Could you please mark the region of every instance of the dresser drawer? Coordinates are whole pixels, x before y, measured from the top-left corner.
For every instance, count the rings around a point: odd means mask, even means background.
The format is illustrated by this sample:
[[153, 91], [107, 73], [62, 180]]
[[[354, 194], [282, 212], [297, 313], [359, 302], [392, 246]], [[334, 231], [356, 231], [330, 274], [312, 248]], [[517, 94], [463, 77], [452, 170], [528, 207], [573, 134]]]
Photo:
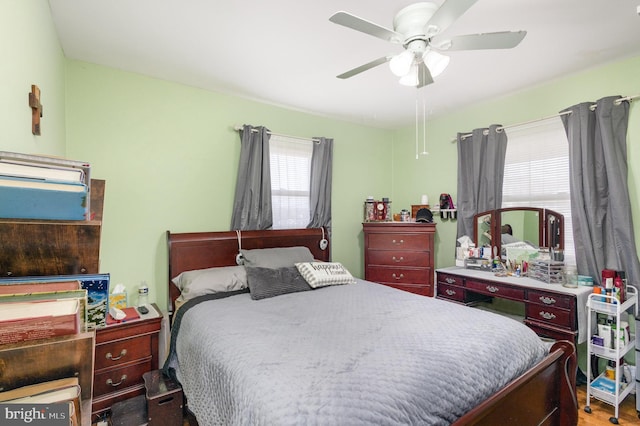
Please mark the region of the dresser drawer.
[[420, 267], [429, 267], [431, 264], [431, 255], [430, 251], [412, 251], [380, 250], [371, 250], [368, 254], [368, 260], [370, 265], [378, 265]]
[[468, 289], [480, 293], [493, 296], [520, 301], [524, 299], [525, 292], [524, 289], [504, 286], [494, 283], [476, 281], [467, 279], [465, 287]]
[[464, 282], [463, 278], [458, 276], [441, 273], [437, 274], [438, 283], [441, 284], [440, 283], [459, 286], [462, 287]]
[[379, 266], [368, 266], [366, 272], [366, 280], [380, 283], [401, 284], [430, 284], [433, 282], [430, 278], [432, 273], [430, 268], [398, 268]]
[[527, 293], [527, 300], [531, 301], [531, 302], [545, 306], [549, 306], [561, 308], [570, 309], [575, 305], [574, 298], [570, 296], [563, 295], [533, 290], [529, 290]]
[[526, 318], [534, 321], [546, 323], [564, 328], [573, 329], [575, 319], [570, 310], [563, 309], [533, 304], [526, 304]]
[[141, 362], [120, 367], [116, 369], [110, 370], [95, 374], [94, 380], [93, 391], [94, 397], [128, 388], [135, 385], [143, 384], [143, 379], [142, 377], [144, 373], [152, 370], [151, 363], [153, 359], [149, 356], [147, 359]]
[[432, 235], [424, 233], [420, 234], [398, 233], [370, 233], [368, 239], [368, 249], [373, 250], [424, 250], [432, 246]]
[[438, 297], [456, 301], [461, 302], [465, 302], [465, 292], [464, 288], [459, 287], [447, 284], [443, 284], [442, 282], [438, 282], [437, 291]]
[[100, 370], [106, 368], [112, 367], [127, 363], [150, 356], [152, 351], [151, 346], [151, 335], [144, 335], [97, 345], [95, 352], [95, 369]]
[[385, 283], [386, 286], [413, 293], [425, 296], [433, 297], [433, 287], [430, 285], [406, 284], [395, 284]]

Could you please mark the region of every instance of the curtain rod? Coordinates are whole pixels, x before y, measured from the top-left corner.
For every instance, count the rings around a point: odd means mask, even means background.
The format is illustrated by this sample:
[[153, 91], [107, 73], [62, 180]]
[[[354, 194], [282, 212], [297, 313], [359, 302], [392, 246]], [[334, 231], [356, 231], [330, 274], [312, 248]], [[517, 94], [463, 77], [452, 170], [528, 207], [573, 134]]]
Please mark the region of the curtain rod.
[[[320, 142], [320, 140], [316, 138], [306, 138], [297, 136], [293, 136], [279, 133], [276, 133], [271, 131], [267, 131], [267, 133], [271, 135], [289, 138], [306, 141], [316, 142]], [[234, 126], [234, 130], [239, 131], [243, 129], [243, 127], [239, 125], [235, 125], [237, 126]], [[257, 130], [252, 128], [252, 133], [254, 133], [258, 132]]]
[[[565, 115], [571, 114], [571, 111], [567, 111], [559, 113], [553, 115], [541, 118], [528, 121], [505, 126], [499, 127], [495, 130], [500, 131], [513, 127], [517, 127], [541, 121], [560, 116]], [[632, 101], [640, 96], [640, 94], [637, 95], [622, 97], [613, 102], [618, 105], [624, 101]], [[472, 136], [472, 133], [462, 134], [461, 139], [463, 140], [467, 138]], [[457, 138], [451, 139], [451, 143], [457, 143]], [[596, 105], [597, 104], [593, 104], [590, 108], [595, 111]], [[485, 135], [489, 134], [486, 129], [483, 133]]]

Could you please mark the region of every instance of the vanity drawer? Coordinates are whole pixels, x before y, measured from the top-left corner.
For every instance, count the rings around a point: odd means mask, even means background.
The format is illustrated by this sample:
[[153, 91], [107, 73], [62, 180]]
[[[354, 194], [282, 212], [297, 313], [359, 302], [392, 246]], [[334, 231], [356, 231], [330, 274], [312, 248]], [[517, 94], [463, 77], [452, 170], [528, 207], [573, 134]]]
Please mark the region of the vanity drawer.
[[368, 250], [423, 250], [428, 247], [431, 247], [432, 241], [432, 235], [425, 233], [417, 233], [413, 234], [405, 233], [371, 233], [368, 237]]
[[527, 300], [540, 305], [562, 308], [571, 309], [575, 304], [574, 297], [547, 292], [532, 290], [527, 291]]
[[441, 273], [437, 274], [438, 283], [460, 286], [461, 287], [463, 286], [464, 280], [463, 278], [458, 276]]
[[569, 310], [534, 304], [526, 304], [525, 310], [527, 319], [534, 321], [546, 323], [564, 328], [573, 329], [574, 327], [574, 317]]
[[148, 357], [147, 359], [141, 362], [125, 366], [115, 369], [95, 374], [94, 380], [93, 391], [94, 397], [128, 388], [143, 383], [142, 377], [144, 373], [152, 370], [152, 358]]
[[494, 283], [477, 281], [467, 279], [465, 287], [468, 289], [480, 293], [493, 296], [520, 301], [524, 300], [525, 293], [524, 289], [505, 286]]
[[95, 355], [95, 369], [98, 370], [116, 366], [146, 357], [151, 354], [151, 335], [143, 335], [127, 339], [119, 340], [99, 345], [96, 346]]
[[368, 253], [369, 255], [368, 262], [372, 265], [406, 266], [421, 267], [427, 267], [431, 265], [431, 255], [430, 251], [412, 251], [378, 250], [373, 250]]
[[431, 284], [430, 276], [432, 275], [431, 268], [407, 268], [376, 266], [368, 265], [366, 273], [366, 280], [380, 283], [401, 284]]
[[451, 285], [445, 284], [441, 282], [438, 282], [437, 291], [438, 297], [445, 298], [450, 300], [454, 300], [460, 302], [465, 302], [465, 292], [464, 288]]

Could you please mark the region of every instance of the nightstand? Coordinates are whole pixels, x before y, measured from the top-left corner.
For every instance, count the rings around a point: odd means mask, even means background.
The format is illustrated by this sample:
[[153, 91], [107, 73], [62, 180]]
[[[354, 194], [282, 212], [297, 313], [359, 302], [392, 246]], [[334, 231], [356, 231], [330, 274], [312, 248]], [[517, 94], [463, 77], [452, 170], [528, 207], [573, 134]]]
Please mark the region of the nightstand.
[[159, 335], [161, 328], [162, 314], [156, 304], [148, 305], [150, 313], [143, 315], [138, 319], [111, 325], [96, 330], [95, 359], [92, 411], [92, 422], [95, 422], [108, 413], [114, 403], [144, 394], [144, 385], [143, 374], [159, 368], [158, 352], [159, 348]]

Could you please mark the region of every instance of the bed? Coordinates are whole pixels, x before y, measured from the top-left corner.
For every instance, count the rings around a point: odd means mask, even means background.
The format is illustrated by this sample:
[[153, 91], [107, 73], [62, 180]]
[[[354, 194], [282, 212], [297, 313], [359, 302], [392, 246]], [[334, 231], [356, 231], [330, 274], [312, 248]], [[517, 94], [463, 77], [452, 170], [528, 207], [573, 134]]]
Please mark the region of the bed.
[[[269, 425], [274, 424], [452, 424], [577, 425], [577, 402], [575, 393], [576, 357], [574, 344], [564, 341], [550, 343], [541, 341], [530, 329], [520, 323], [494, 314], [360, 280], [252, 300], [253, 288], [193, 296], [174, 311], [181, 292], [172, 280], [188, 272], [233, 267], [241, 248], [245, 254], [252, 250], [285, 247], [307, 247], [314, 261], [330, 261], [329, 248], [321, 249], [322, 229], [233, 232], [167, 233], [169, 252], [169, 290], [173, 321], [170, 352], [163, 370], [182, 384], [188, 407], [200, 425], [217, 424]], [[247, 268], [250, 281], [262, 268]]]

